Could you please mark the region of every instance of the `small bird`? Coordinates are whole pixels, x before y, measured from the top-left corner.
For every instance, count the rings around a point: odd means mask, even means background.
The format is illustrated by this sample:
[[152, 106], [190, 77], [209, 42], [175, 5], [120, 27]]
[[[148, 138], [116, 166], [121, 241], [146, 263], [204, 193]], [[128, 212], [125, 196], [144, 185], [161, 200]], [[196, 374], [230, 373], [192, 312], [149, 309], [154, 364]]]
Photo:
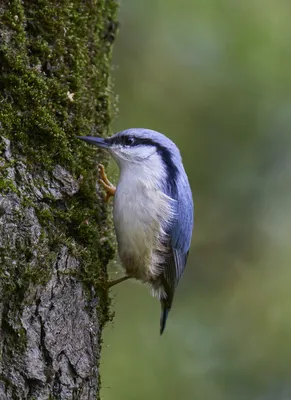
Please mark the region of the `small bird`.
[[120, 175], [117, 188], [108, 180], [103, 165], [98, 166], [101, 177], [99, 181], [105, 189], [107, 195], [106, 200], [114, 196], [113, 210], [114, 222], [118, 245], [118, 252], [127, 276], [108, 283], [110, 287], [127, 279], [133, 278], [147, 284], [152, 290], [153, 295], [159, 298], [162, 308], [160, 322], [160, 335], [164, 331], [168, 315], [172, 305], [175, 290], [185, 268], [189, 251], [192, 234], [194, 208], [191, 190], [178, 148], [170, 139], [158, 132], [148, 129], [134, 128], [119, 132], [108, 138], [85, 136], [78, 138], [86, 142], [108, 151], [118, 164], [120, 171]]

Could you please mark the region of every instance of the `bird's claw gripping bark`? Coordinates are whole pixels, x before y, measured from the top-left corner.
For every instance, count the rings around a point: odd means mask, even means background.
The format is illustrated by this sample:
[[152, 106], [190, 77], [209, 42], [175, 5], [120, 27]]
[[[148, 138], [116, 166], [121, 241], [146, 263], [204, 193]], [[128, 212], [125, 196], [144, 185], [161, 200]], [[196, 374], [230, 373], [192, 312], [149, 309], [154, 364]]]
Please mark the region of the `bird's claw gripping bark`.
[[100, 185], [102, 185], [105, 190], [106, 194], [105, 201], [108, 202], [110, 198], [110, 197], [114, 196], [116, 191], [116, 187], [109, 181], [105, 172], [105, 167], [101, 164], [99, 164], [98, 167], [98, 171], [100, 175], [100, 179], [98, 181]]
[[129, 279], [130, 279], [130, 277], [126, 275], [126, 276], [120, 278], [115, 280], [109, 281], [108, 281], [106, 286], [107, 288], [108, 289], [109, 289], [114, 286], [120, 283]]

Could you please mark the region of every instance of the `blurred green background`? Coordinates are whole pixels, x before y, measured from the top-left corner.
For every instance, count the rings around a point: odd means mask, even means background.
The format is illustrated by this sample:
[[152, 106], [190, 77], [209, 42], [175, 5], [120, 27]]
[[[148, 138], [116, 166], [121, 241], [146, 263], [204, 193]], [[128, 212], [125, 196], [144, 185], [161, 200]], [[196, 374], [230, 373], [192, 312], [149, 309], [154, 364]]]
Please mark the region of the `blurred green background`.
[[[180, 148], [195, 200], [195, 224], [191, 252], [185, 274], [179, 285], [165, 334], [159, 337], [159, 303], [150, 297], [148, 290], [137, 283], [125, 282], [112, 289], [114, 318], [105, 331], [101, 367], [103, 400], [175, 400], [282, 400], [291, 399], [291, 190], [291, 0], [179, 0], [122, 0], [120, 6], [120, 33], [115, 45], [113, 74], [119, 112], [112, 129], [116, 131], [131, 127], [147, 127], [163, 132], [175, 141]], [[112, 271], [120, 270], [114, 265]]]

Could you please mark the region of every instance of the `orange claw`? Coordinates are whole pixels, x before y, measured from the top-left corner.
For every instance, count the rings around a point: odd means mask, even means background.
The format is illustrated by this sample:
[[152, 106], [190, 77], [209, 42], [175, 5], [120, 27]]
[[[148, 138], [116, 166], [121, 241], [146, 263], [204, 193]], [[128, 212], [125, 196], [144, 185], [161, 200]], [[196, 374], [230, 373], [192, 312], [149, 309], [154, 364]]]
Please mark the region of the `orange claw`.
[[108, 202], [110, 198], [110, 197], [114, 196], [116, 191], [116, 187], [109, 181], [105, 172], [105, 167], [101, 164], [99, 164], [98, 167], [98, 171], [101, 177], [98, 181], [100, 185], [102, 185], [105, 190], [106, 193], [105, 202]]

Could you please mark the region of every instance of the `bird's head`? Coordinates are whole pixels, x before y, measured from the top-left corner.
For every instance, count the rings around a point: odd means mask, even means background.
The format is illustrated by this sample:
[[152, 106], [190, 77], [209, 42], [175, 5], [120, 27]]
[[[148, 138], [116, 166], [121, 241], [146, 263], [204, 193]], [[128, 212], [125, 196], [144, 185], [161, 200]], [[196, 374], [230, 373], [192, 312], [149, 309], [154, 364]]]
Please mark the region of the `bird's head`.
[[173, 142], [161, 133], [147, 129], [138, 128], [134, 128], [119, 132], [109, 138], [93, 137], [89, 136], [79, 137], [79, 139], [103, 149], [107, 150], [113, 157], [121, 168], [130, 164], [142, 164], [145, 162], [158, 157], [165, 164], [176, 162], [175, 158], [179, 160], [180, 159], [180, 155], [179, 151]]

